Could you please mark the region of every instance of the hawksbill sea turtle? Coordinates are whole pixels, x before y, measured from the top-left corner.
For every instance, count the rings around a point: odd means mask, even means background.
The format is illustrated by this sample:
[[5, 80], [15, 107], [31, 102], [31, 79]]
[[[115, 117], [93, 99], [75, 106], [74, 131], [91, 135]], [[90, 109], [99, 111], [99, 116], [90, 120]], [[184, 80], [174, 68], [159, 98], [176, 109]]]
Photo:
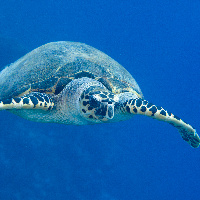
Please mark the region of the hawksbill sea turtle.
[[0, 73], [0, 110], [7, 110], [30, 121], [68, 124], [81, 125], [112, 122], [116, 122], [129, 119], [136, 114], [145, 115], [155, 119], [167, 122], [177, 128], [183, 139], [189, 143], [194, 148], [198, 147], [200, 143], [200, 139], [195, 129], [175, 115], [167, 111], [163, 108], [150, 103], [144, 99], [140, 88], [135, 80], [126, 69], [110, 57], [102, 52], [94, 48], [82, 43], [61, 41], [46, 44], [37, 48], [10, 65], [4, 68]]

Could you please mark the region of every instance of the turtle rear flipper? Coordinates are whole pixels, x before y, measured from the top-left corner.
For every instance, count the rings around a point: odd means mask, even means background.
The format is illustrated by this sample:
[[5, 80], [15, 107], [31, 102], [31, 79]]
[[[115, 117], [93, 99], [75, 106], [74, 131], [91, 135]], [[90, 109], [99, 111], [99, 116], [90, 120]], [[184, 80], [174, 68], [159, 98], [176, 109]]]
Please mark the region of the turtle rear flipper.
[[193, 127], [182, 120], [176, 116], [169, 112], [168, 112], [161, 107], [152, 104], [145, 100], [138, 98], [136, 99], [131, 99], [126, 101], [121, 104], [121, 110], [124, 112], [128, 112], [128, 113], [145, 115], [153, 118], [159, 120], [167, 122], [177, 128], [183, 139], [188, 142], [191, 146], [195, 148], [199, 147], [200, 143], [200, 138], [196, 131]]
[[54, 103], [49, 95], [42, 93], [37, 92], [33, 92], [33, 93], [28, 94], [20, 97], [12, 98], [0, 101], [0, 110], [20, 109], [35, 109], [50, 110], [53, 108], [54, 104]]

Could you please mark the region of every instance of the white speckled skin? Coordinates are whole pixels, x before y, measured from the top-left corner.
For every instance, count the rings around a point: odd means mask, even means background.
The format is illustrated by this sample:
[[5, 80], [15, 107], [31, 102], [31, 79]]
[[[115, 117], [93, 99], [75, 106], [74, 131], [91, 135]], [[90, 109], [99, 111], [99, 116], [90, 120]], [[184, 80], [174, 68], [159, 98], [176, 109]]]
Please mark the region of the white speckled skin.
[[[81, 111], [80, 98], [81, 94], [90, 87], [93, 86], [102, 87], [102, 89], [106, 89], [103, 84], [93, 79], [89, 78], [79, 78], [81, 79], [76, 79], [69, 83], [62, 92], [58, 95], [53, 97], [55, 102], [55, 108], [49, 111], [37, 110], [31, 109], [33, 110], [19, 109], [20, 110], [14, 109], [9, 111], [19, 116], [32, 121], [40, 122], [53, 123], [57, 123], [77, 125], [83, 125], [101, 123], [106, 123], [99, 120], [91, 120], [85, 117], [84, 113]], [[126, 120], [134, 116], [128, 113], [122, 113], [120, 109], [115, 109], [115, 113], [114, 118], [106, 122], [115, 122], [119, 121]], [[118, 94], [116, 99], [119, 103], [129, 99], [137, 98], [138, 97], [134, 94], [128, 92], [126, 93]]]

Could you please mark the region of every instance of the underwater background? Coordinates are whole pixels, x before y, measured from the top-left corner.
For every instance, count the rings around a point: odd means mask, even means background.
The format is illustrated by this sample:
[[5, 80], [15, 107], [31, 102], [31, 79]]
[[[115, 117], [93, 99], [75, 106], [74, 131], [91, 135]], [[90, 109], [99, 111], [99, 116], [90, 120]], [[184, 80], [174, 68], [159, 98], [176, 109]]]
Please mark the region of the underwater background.
[[[177, 130], [168, 124], [142, 116], [136, 116], [130, 120], [118, 123], [87, 126], [71, 126], [56, 124], [44, 124], [27, 121], [6, 111], [0, 111], [0, 199], [5, 200], [98, 200], [170, 200], [190, 200], [199, 198], [200, 180], [200, 149], [193, 149], [181, 138]], [[200, 0], [176, 0], [172, 1], [146, 0], [129, 0], [125, 1], [113, 0], [93, 0], [78, 1], [74, 0], [42, 1], [8, 0], [0, 2], [0, 70], [6, 65], [13, 62], [28, 52], [39, 46], [51, 41], [72, 41], [83, 42], [104, 52], [124, 66], [135, 78], [142, 90], [145, 99], [172, 112], [196, 128], [200, 134], [200, 81]]]

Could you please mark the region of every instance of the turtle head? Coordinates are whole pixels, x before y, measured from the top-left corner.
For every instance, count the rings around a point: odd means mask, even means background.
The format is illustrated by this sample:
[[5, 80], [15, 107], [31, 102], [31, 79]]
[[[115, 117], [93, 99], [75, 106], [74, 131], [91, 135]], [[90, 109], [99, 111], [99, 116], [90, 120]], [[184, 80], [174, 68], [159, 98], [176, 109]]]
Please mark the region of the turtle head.
[[102, 88], [96, 87], [97, 88], [91, 87], [82, 93], [80, 100], [81, 110], [81, 111], [85, 117], [92, 121], [96, 123], [101, 122], [105, 122], [111, 119], [113, 119], [114, 115], [114, 107], [117, 100], [115, 95], [112, 93], [108, 91], [105, 90], [107, 89], [100, 87]]

